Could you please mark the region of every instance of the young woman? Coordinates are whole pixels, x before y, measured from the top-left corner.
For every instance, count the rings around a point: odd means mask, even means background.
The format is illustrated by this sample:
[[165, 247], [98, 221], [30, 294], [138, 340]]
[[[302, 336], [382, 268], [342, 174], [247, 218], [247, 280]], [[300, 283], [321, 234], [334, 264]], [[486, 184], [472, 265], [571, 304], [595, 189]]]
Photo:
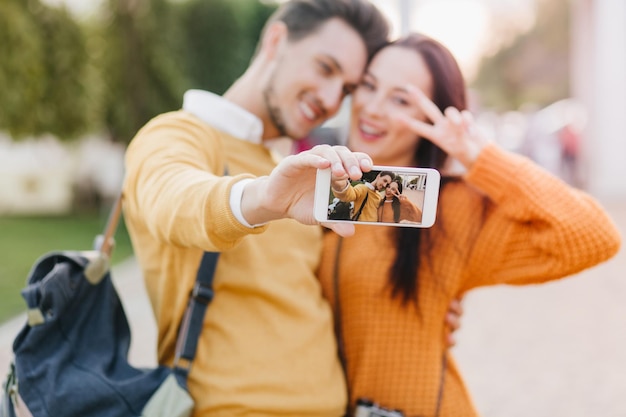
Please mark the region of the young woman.
[[385, 190], [385, 194], [378, 207], [378, 222], [395, 223], [405, 222], [414, 223], [420, 223], [422, 220], [422, 213], [420, 209], [403, 194], [403, 187], [400, 179], [396, 178], [389, 184]]
[[[353, 237], [341, 239], [332, 232], [326, 234], [320, 277], [325, 295], [333, 306], [350, 389], [350, 402], [353, 408], [359, 398], [367, 398], [388, 409], [401, 409], [406, 416], [473, 416], [477, 414], [457, 367], [447, 348], [444, 316], [451, 301], [473, 288], [486, 285], [539, 283], [570, 275], [608, 259], [618, 251], [620, 244], [619, 232], [606, 213], [592, 197], [567, 185], [524, 157], [510, 153], [485, 139], [466, 110], [466, 88], [458, 65], [447, 49], [435, 41], [419, 34], [413, 34], [384, 48], [375, 56], [354, 96], [349, 141], [350, 150], [366, 152], [377, 165], [431, 167], [439, 169], [443, 176], [436, 224], [429, 229], [360, 226]], [[466, 168], [462, 175], [452, 176], [446, 168], [453, 158]]]

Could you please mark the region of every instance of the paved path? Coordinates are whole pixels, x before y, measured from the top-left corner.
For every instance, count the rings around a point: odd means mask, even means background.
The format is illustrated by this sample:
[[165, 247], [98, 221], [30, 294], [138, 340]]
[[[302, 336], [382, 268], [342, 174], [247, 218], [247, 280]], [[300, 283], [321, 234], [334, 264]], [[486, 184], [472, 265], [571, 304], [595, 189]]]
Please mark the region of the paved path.
[[[464, 300], [465, 313], [457, 336], [458, 344], [453, 350], [483, 417], [626, 417], [626, 247], [613, 260], [565, 280], [542, 285], [511, 288], [504, 286], [475, 290]], [[133, 333], [130, 361], [138, 366], [151, 366], [155, 361], [155, 327], [135, 259], [130, 259], [113, 269], [114, 281], [120, 290]], [[0, 327], [0, 370], [6, 369], [10, 356], [10, 342], [24, 321], [19, 317]], [[607, 204], [608, 208], [626, 239], [626, 204]]]

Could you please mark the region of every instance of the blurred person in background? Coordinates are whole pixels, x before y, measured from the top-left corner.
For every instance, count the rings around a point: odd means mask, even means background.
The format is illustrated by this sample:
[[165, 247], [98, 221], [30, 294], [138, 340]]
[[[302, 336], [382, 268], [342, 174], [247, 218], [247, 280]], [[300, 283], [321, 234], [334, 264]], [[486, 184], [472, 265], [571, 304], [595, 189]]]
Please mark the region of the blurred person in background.
[[[362, 407], [373, 402], [388, 410], [401, 410], [405, 416], [476, 417], [477, 412], [455, 362], [447, 348], [445, 319], [450, 302], [476, 287], [500, 284], [522, 285], [542, 283], [576, 273], [611, 258], [619, 250], [621, 239], [618, 230], [604, 209], [589, 195], [568, 185], [525, 157], [506, 151], [484, 136], [466, 109], [466, 86], [455, 59], [443, 45], [421, 34], [411, 34], [380, 50], [374, 57], [353, 97], [348, 147], [352, 150], [369, 154], [376, 165], [436, 168], [443, 173], [436, 224], [428, 229], [357, 226], [355, 235], [343, 238], [332, 232], [325, 233], [320, 275], [323, 291], [334, 309], [340, 351], [347, 374], [351, 409], [360, 401]], [[453, 160], [460, 162], [466, 170], [460, 175], [453, 175], [446, 169]]]

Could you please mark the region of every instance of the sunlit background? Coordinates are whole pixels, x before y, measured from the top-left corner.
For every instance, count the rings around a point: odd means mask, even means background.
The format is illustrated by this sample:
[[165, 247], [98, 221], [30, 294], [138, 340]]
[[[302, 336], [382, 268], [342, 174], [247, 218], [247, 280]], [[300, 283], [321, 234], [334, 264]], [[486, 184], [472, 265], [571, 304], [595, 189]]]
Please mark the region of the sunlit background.
[[[103, 222], [122, 182], [124, 149], [133, 135], [146, 121], [160, 113], [179, 108], [186, 88], [204, 88], [221, 94], [246, 68], [264, 22], [278, 4], [272, 0], [0, 0], [0, 322], [20, 312], [23, 305], [18, 293], [33, 261], [46, 250], [84, 248]], [[620, 223], [626, 218], [626, 131], [622, 122], [626, 113], [626, 0], [371, 0], [389, 17], [396, 37], [409, 31], [422, 31], [447, 45], [460, 63], [469, 86], [472, 108], [483, 128], [505, 148], [527, 156], [572, 185], [584, 189], [611, 206]], [[622, 346], [615, 369], [596, 369], [595, 379], [568, 386], [579, 407], [574, 409], [543, 404], [554, 413], [521, 413], [522, 405], [497, 403], [507, 381], [491, 381], [478, 371], [467, 376], [484, 416], [557, 416], [626, 415], [626, 401], [613, 402], [626, 388], [626, 339], [621, 338], [601, 352], [616, 356], [613, 346]], [[122, 228], [116, 255], [122, 258], [133, 255], [129, 240]], [[604, 338], [614, 337], [624, 329], [626, 310], [614, 308], [611, 315], [621, 321]], [[557, 389], [548, 383], [563, 380], [549, 375], [546, 385], [527, 380], [526, 388]], [[605, 388], [585, 403], [586, 383]], [[607, 307], [617, 291], [609, 289], [596, 305]], [[478, 352], [463, 359], [469, 368], [478, 362]], [[596, 413], [591, 404], [610, 405]], [[616, 277], [622, 273], [610, 268], [606, 273]], [[2, 359], [2, 332], [0, 327], [0, 363]], [[512, 315], [526, 307], [521, 302]], [[573, 149], [573, 157], [563, 157]]]

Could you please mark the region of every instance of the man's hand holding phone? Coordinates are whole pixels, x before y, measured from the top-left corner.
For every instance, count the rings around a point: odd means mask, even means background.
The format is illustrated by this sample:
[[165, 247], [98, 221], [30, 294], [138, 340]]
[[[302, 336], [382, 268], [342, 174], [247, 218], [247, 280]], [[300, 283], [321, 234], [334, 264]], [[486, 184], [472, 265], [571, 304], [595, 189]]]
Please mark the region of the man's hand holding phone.
[[[287, 218], [292, 218], [304, 224], [318, 224], [311, 211], [314, 204], [316, 170], [323, 169], [329, 173], [332, 178], [345, 183], [352, 179], [357, 179], [372, 168], [372, 161], [368, 155], [358, 152], [352, 152], [343, 146], [318, 145], [309, 150], [284, 158], [268, 176], [249, 180], [244, 186], [241, 199], [241, 212], [245, 220], [252, 225], [260, 225], [276, 219]], [[330, 227], [341, 235], [346, 236], [354, 233], [353, 225], [339, 224]]]

